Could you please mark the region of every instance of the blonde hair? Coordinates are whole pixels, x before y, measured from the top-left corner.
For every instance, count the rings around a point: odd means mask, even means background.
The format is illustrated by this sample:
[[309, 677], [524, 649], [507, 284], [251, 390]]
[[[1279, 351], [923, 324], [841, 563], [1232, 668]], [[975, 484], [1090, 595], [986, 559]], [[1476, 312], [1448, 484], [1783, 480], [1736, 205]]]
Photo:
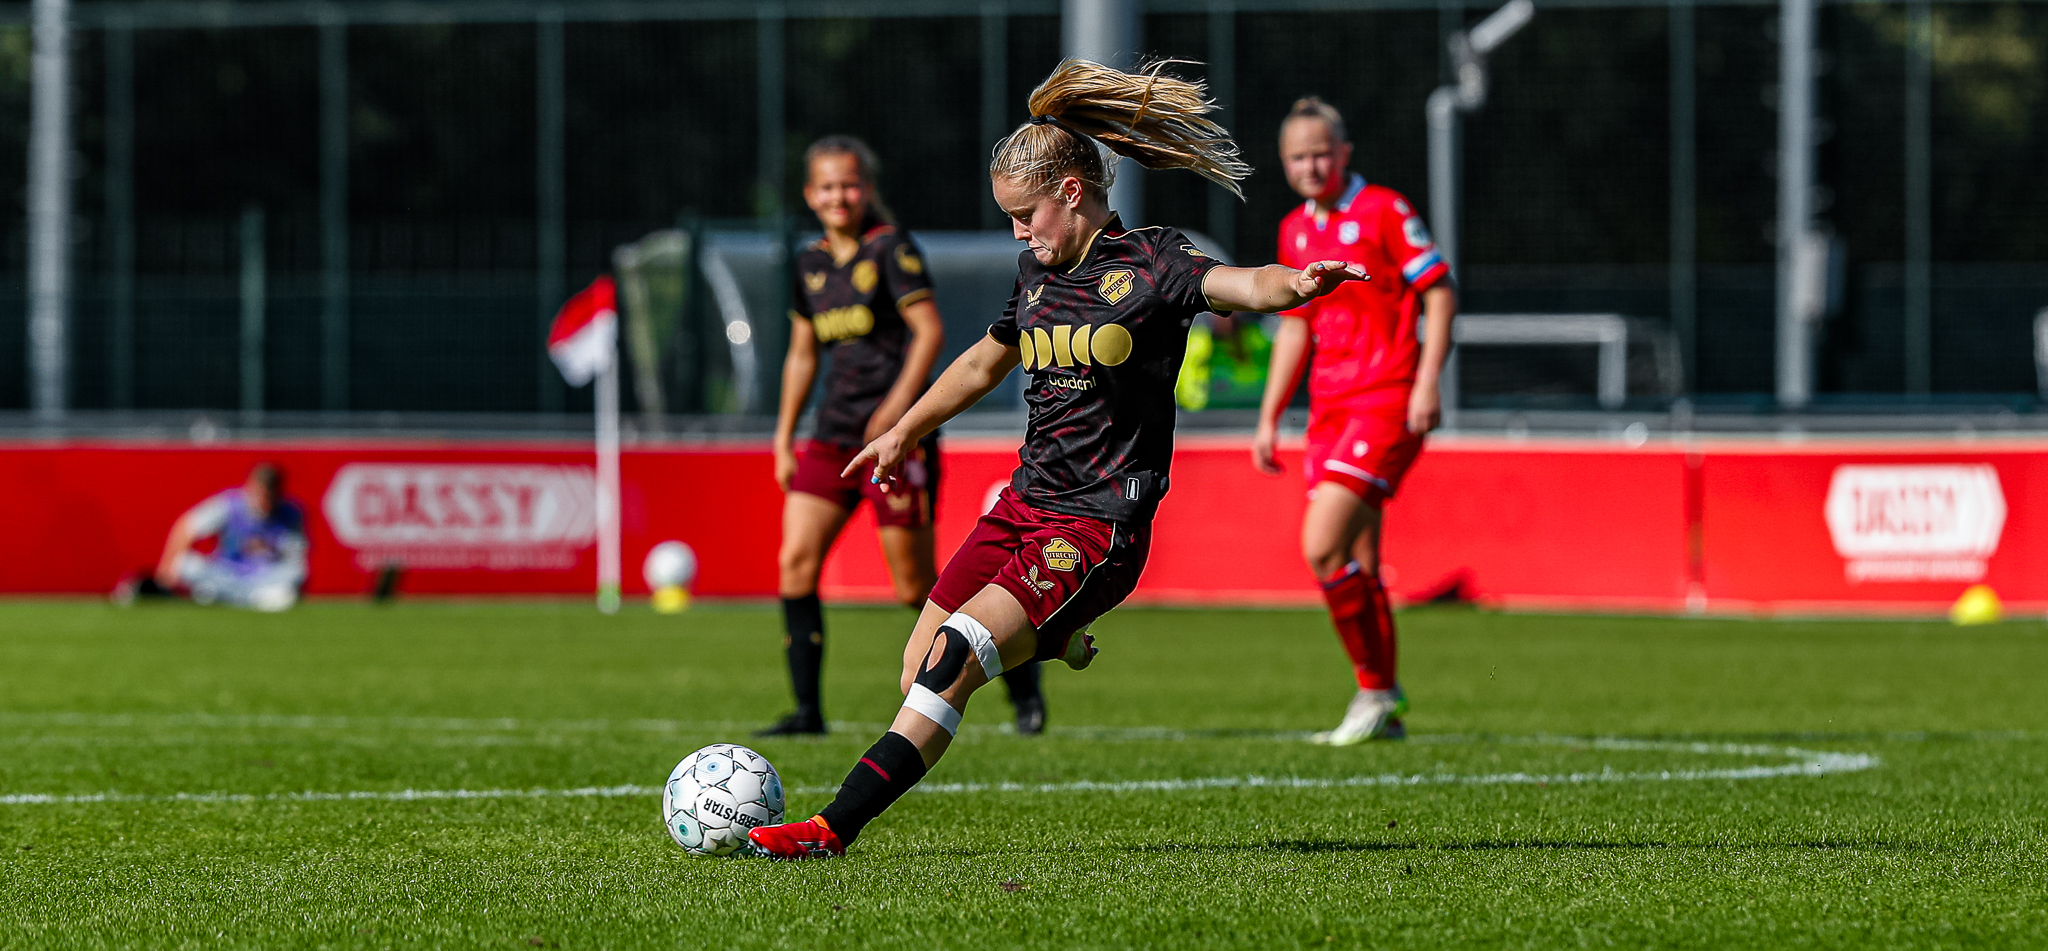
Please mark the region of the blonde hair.
[[1287, 122], [1297, 119], [1315, 119], [1324, 122], [1328, 127], [1333, 138], [1340, 142], [1349, 142], [1345, 123], [1339, 111], [1319, 97], [1311, 95], [1297, 99], [1282, 123], [1283, 130]]
[[1177, 61], [1159, 61], [1133, 74], [1085, 60], [1070, 59], [1062, 62], [1031, 94], [1028, 105], [1032, 118], [995, 146], [990, 167], [991, 178], [1014, 180], [1035, 189], [1047, 189], [1068, 174], [1097, 189], [1106, 190], [1114, 180], [1114, 167], [1104, 162], [1097, 143], [1148, 168], [1187, 168], [1243, 198], [1238, 182], [1251, 173], [1229, 131], [1207, 116], [1220, 107], [1206, 96], [1206, 85], [1162, 74], [1163, 67]]
[[803, 154], [803, 167], [808, 182], [814, 160], [827, 155], [847, 155], [854, 158], [862, 181], [868, 186], [868, 215], [888, 224], [896, 224], [896, 218], [883, 200], [878, 180], [881, 170], [880, 161], [871, 148], [862, 140], [851, 135], [835, 134], [822, 137], [811, 144]]

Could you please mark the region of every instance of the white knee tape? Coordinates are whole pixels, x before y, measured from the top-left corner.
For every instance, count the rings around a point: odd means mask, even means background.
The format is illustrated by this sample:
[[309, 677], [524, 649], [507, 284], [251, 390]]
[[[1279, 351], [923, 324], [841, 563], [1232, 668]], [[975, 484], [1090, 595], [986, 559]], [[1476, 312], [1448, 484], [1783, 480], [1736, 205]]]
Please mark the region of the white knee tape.
[[963, 716], [962, 712], [955, 709], [937, 694], [921, 684], [913, 683], [902, 707], [915, 711], [931, 720], [951, 735], [956, 735]]
[[967, 614], [955, 612], [941, 625], [960, 632], [966, 637], [988, 680], [993, 681], [1003, 674], [1004, 668], [991, 632], [977, 620]]

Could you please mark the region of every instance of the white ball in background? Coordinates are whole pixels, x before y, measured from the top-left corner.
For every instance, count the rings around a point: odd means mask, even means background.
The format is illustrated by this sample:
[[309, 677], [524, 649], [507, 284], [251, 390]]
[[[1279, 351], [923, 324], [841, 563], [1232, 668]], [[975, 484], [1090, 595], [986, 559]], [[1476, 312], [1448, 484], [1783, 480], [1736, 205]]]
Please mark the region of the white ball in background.
[[686, 587], [694, 581], [698, 567], [698, 561], [695, 551], [686, 543], [675, 539], [658, 543], [649, 550], [643, 563], [643, 576], [649, 588]]

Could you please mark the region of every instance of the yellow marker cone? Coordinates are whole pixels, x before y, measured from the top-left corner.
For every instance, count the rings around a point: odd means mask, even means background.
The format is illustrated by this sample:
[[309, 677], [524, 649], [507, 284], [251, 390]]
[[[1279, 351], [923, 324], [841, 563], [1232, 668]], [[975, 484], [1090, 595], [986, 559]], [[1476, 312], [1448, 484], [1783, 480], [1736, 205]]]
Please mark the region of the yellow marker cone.
[[680, 613], [688, 608], [690, 598], [688, 593], [682, 586], [663, 586], [654, 591], [651, 598], [651, 605], [657, 613], [668, 614]]
[[1997, 594], [1990, 586], [1979, 584], [1966, 589], [1950, 609], [1950, 618], [1955, 625], [1977, 625], [1997, 623], [2002, 620], [2003, 614], [2002, 604]]

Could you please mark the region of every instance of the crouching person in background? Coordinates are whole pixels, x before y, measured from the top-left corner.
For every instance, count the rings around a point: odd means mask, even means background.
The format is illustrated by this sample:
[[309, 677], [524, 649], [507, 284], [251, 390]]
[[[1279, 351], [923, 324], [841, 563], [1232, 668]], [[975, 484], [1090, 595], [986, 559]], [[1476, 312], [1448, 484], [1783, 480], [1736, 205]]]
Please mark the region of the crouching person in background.
[[[182, 592], [201, 604], [219, 603], [265, 611], [282, 611], [296, 603], [307, 576], [307, 541], [300, 507], [282, 495], [283, 474], [274, 464], [262, 463], [253, 467], [243, 484], [212, 495], [183, 514], [172, 527], [154, 574], [139, 572], [122, 582], [113, 595], [118, 603], [128, 604], [138, 595], [173, 596]], [[217, 540], [211, 552], [201, 553], [194, 546], [206, 539]]]

